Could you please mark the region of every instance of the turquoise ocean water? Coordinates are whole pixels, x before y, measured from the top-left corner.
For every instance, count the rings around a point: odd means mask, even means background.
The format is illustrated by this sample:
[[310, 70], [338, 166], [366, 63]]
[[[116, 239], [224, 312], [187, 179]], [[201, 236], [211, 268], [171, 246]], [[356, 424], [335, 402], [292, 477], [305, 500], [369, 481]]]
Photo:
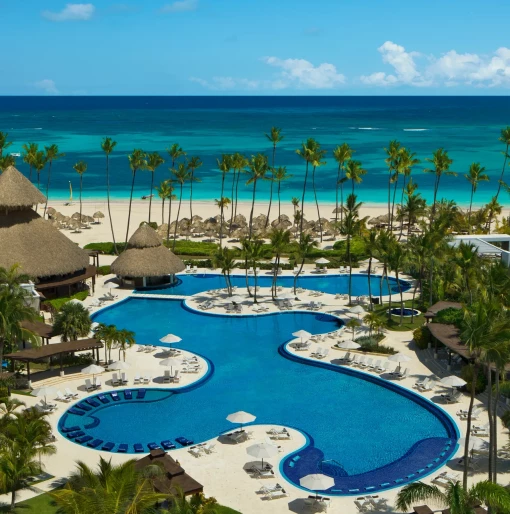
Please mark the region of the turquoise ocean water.
[[[105, 195], [104, 174], [105, 160], [100, 148], [101, 137], [111, 136], [119, 143], [111, 159], [112, 196], [119, 199], [128, 197], [131, 177], [127, 156], [134, 148], [160, 152], [166, 156], [165, 148], [176, 141], [191, 155], [199, 155], [205, 163], [197, 172], [202, 181], [193, 188], [196, 200], [208, 200], [220, 197], [220, 174], [214, 165], [222, 153], [240, 152], [248, 155], [259, 152], [271, 153], [271, 146], [264, 135], [273, 126], [281, 126], [285, 138], [277, 150], [276, 165], [286, 165], [293, 178], [282, 185], [282, 202], [289, 202], [293, 196], [300, 196], [305, 168], [294, 150], [308, 137], [315, 137], [328, 152], [326, 165], [318, 170], [317, 181], [319, 201], [334, 202], [336, 167], [331, 151], [338, 144], [348, 142], [356, 151], [355, 158], [361, 160], [368, 173], [357, 190], [360, 200], [366, 203], [384, 203], [386, 199], [387, 175], [384, 149], [392, 138], [411, 148], [423, 162], [414, 170], [414, 179], [423, 195], [431, 199], [433, 176], [424, 173], [425, 161], [439, 146], [447, 149], [454, 161], [452, 169], [460, 174], [457, 178], [444, 177], [439, 195], [465, 205], [469, 200], [469, 186], [464, 176], [471, 162], [480, 161], [491, 176], [491, 182], [481, 184], [475, 199], [476, 204], [487, 202], [494, 193], [502, 166], [504, 146], [498, 140], [500, 129], [510, 123], [510, 99], [506, 97], [0, 97], [0, 130], [7, 131], [13, 144], [9, 152], [20, 152], [22, 143], [35, 142], [42, 146], [55, 143], [67, 156], [53, 165], [51, 198], [68, 198], [70, 180], [77, 195], [78, 179], [72, 167], [79, 159], [88, 162], [88, 170], [84, 178], [84, 198], [103, 199]], [[137, 174], [135, 199], [148, 193], [151, 179], [146, 171]], [[167, 162], [156, 172], [156, 183], [170, 176]], [[257, 199], [268, 199], [269, 183], [259, 186]], [[251, 189], [241, 181], [240, 199], [251, 199]], [[18, 159], [18, 168], [28, 175], [28, 167]], [[47, 170], [42, 170], [41, 181], [45, 183]]]

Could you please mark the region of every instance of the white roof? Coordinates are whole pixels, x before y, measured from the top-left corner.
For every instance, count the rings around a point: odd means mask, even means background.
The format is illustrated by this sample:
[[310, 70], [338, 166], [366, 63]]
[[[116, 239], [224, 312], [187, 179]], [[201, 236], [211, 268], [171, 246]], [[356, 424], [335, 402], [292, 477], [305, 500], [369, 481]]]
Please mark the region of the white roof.
[[[478, 254], [500, 254], [504, 251], [502, 249], [486, 241], [486, 236], [481, 237], [469, 236], [455, 236], [454, 240], [449, 243], [450, 245], [455, 247], [459, 246], [461, 242], [468, 245], [473, 245], [476, 249]], [[507, 239], [502, 240], [498, 238], [498, 242], [506, 241]], [[510, 236], [504, 236], [503, 237], [509, 238], [508, 240], [510, 241]], [[492, 241], [496, 242], [494, 239]]]

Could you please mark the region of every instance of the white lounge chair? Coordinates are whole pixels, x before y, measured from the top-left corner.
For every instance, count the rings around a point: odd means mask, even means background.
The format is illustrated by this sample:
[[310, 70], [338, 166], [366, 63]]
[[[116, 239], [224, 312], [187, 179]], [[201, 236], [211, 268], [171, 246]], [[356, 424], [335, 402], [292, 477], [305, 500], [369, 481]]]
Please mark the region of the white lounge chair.
[[311, 357], [315, 357], [319, 354], [320, 355], [323, 351], [322, 347], [317, 347], [317, 349], [316, 350], [311, 352], [310, 355]]
[[208, 454], [214, 453], [216, 452], [215, 447], [216, 446], [215, 443], [211, 443], [209, 444], [205, 444], [207, 445], [203, 446], [203, 450]]
[[77, 398], [80, 395], [76, 392], [73, 392], [70, 388], [66, 387], [64, 390], [66, 396], [73, 399]]
[[145, 384], [149, 384], [150, 383], [152, 379], [151, 375], [145, 375], [143, 379], [143, 383]]
[[327, 357], [329, 353], [329, 348], [326, 348], [320, 352], [316, 352], [315, 357], [319, 359], [322, 359]]
[[140, 375], [138, 374], [136, 374], [133, 380], [133, 384], [138, 384], [142, 382], [143, 381]]
[[111, 381], [113, 386], [118, 386], [120, 384], [120, 380], [117, 373], [114, 373], [113, 372]]
[[445, 400], [448, 403], [457, 403], [462, 395], [461, 391], [457, 390], [456, 390], [452, 393], [441, 395]]
[[90, 391], [95, 389], [95, 385], [92, 384], [90, 380], [91, 379], [85, 379], [85, 387], [87, 391]]
[[[482, 409], [480, 407], [476, 407], [472, 409], [471, 420], [477, 420], [481, 413], [482, 413]], [[460, 414], [460, 418], [463, 420], [467, 420], [468, 416], [468, 412], [466, 410], [465, 414]]]
[[408, 377], [409, 371], [409, 370], [407, 367], [403, 372], [397, 373], [396, 372], [396, 377], [398, 380], [402, 380]]
[[472, 431], [471, 429], [471, 434], [478, 437], [489, 437], [489, 432], [490, 428], [489, 423], [484, 424], [486, 425], [473, 427]]
[[122, 372], [121, 375], [121, 381], [123, 385], [128, 384], [129, 381], [127, 377], [125, 372]]
[[171, 382], [175, 383], [179, 383], [180, 381], [179, 370], [176, 370], [174, 375], [171, 378]]
[[308, 340], [307, 342], [301, 343], [296, 343], [295, 346], [295, 350], [298, 351], [305, 351], [310, 349], [311, 345], [311, 344]]
[[64, 402], [68, 402], [72, 399], [70, 397], [66, 396], [65, 397], [59, 389], [56, 394], [56, 400], [58, 400]]
[[172, 376], [171, 378], [170, 370], [166, 370], [164, 371], [163, 382], [166, 383], [170, 383]]
[[265, 501], [266, 500], [270, 500], [282, 498], [288, 496], [288, 493], [283, 489], [277, 489], [264, 494]]
[[181, 371], [183, 373], [199, 373], [200, 369], [199, 367], [193, 367], [187, 366], [189, 367], [183, 367]]
[[379, 359], [374, 362], [374, 363], [369, 366], [369, 369], [372, 371], [377, 371], [380, 367], [381, 363], [381, 359]]
[[203, 447], [201, 446], [193, 446], [188, 449], [188, 452], [197, 458], [201, 457], [203, 454]]

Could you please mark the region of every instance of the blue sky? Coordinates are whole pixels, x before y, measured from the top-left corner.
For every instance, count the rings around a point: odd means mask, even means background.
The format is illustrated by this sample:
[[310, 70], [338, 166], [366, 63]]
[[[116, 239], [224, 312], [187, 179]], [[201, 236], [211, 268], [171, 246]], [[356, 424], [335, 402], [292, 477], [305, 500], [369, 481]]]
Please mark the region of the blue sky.
[[507, 36], [510, 2], [501, 0], [349, 0], [168, 0], [125, 1], [95, 0], [73, 3], [56, 0], [0, 0], [1, 40], [3, 49], [0, 94], [96, 95], [105, 94], [143, 95], [274, 94], [288, 95], [303, 94], [425, 95], [434, 94], [507, 94], [510, 86], [510, 40]]

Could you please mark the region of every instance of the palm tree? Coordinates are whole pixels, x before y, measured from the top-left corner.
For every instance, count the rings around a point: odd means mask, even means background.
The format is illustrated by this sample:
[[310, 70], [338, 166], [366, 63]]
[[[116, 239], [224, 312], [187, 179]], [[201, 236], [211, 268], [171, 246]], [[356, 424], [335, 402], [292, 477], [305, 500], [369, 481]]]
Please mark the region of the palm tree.
[[267, 228], [270, 218], [270, 214], [272, 203], [273, 189], [275, 170], [275, 162], [276, 148], [278, 144], [285, 138], [281, 133], [281, 128], [276, 127], [272, 127], [269, 134], [265, 134], [266, 138], [271, 142], [273, 147], [272, 154], [272, 160], [271, 173], [272, 173], [270, 189], [270, 196], [267, 216], [265, 228]]
[[158, 152], [154, 152], [147, 155], [147, 160], [145, 168], [151, 173], [151, 183], [149, 201], [149, 213], [148, 222], [151, 223], [151, 210], [153, 193], [154, 185], [154, 175], [157, 168], [164, 163], [164, 160]]
[[0, 157], [0, 171], [2, 172], [6, 170], [8, 168], [12, 166], [15, 166], [15, 157], [12, 155], [7, 155], [3, 157]]
[[254, 303], [257, 303], [257, 284], [258, 274], [256, 270], [260, 259], [264, 257], [263, 245], [263, 241], [259, 239], [253, 239], [251, 240], [246, 238], [241, 241], [242, 249], [242, 254], [245, 260], [245, 277], [247, 290], [250, 297], [252, 296], [249, 285], [248, 272], [249, 267], [253, 268], [254, 272]]
[[362, 177], [367, 173], [367, 170], [362, 168], [362, 162], [355, 160], [349, 160], [345, 167], [345, 171], [346, 179], [351, 180], [352, 188], [352, 194], [354, 194], [355, 184], [359, 184], [363, 181]]
[[[229, 173], [232, 168], [232, 156], [228, 154], [222, 154], [222, 160], [217, 159], [217, 164], [218, 168], [222, 174], [221, 189], [220, 200], [224, 199], [224, 189], [225, 177], [227, 173]], [[221, 207], [220, 218], [221, 222], [220, 223], [220, 247], [222, 246], [223, 228], [223, 207]]]
[[296, 222], [296, 219], [297, 209], [299, 206], [300, 201], [299, 198], [295, 197], [292, 197], [291, 201], [293, 208], [293, 226]]
[[5, 150], [12, 145], [12, 142], [8, 142], [7, 140], [8, 136], [8, 133], [0, 131], [0, 159], [3, 155], [3, 151]]
[[277, 293], [277, 284], [278, 270], [280, 265], [280, 261], [281, 255], [286, 246], [290, 243], [290, 231], [282, 229], [272, 229], [270, 236], [270, 243], [273, 254], [275, 258], [275, 261], [273, 269], [272, 294], [273, 300], [276, 299]]
[[236, 183], [235, 190], [235, 195], [234, 199], [235, 205], [233, 211], [233, 220], [237, 216], [238, 196], [238, 192], [240, 176], [242, 172], [248, 164], [248, 160], [240, 153], [236, 153], [231, 156], [231, 163], [234, 170], [234, 174], [237, 173]]
[[24, 152], [23, 155], [23, 162], [29, 165], [30, 172], [29, 179], [32, 180], [32, 172], [36, 160], [36, 156], [38, 152], [38, 145], [35, 143], [30, 143], [24, 144], [22, 146]]
[[296, 259], [300, 261], [300, 267], [298, 271], [294, 277], [294, 285], [293, 283], [294, 294], [297, 294], [297, 281], [299, 276], [302, 272], [305, 262], [306, 257], [309, 255], [313, 248], [317, 247], [318, 243], [313, 238], [310, 234], [304, 234], [299, 242], [298, 247], [296, 254]]
[[289, 179], [292, 175], [288, 174], [286, 166], [281, 166], [276, 169], [273, 169], [273, 179], [278, 185], [277, 191], [278, 203], [278, 222], [281, 218], [281, 199], [280, 195], [281, 187], [281, 182]]
[[351, 193], [347, 198], [344, 215], [344, 229], [347, 237], [346, 242], [346, 246], [349, 268], [349, 286], [348, 290], [349, 298], [349, 304], [353, 303], [352, 302], [352, 266], [351, 243], [352, 237], [355, 235], [356, 227], [359, 217], [359, 210], [363, 202], [357, 202], [357, 196]]
[[[333, 155], [338, 164], [337, 178], [335, 190], [336, 194], [335, 207], [336, 205], [335, 214], [335, 224], [338, 224], [338, 214], [340, 210], [341, 219], [339, 223], [343, 224], [343, 185], [346, 180], [346, 177], [342, 176], [345, 170], [345, 163], [350, 160], [355, 152], [347, 143], [344, 143], [336, 147], [333, 151]], [[340, 185], [340, 207], [339, 209], [338, 195]]]
[[146, 154], [143, 150], [139, 149], [134, 149], [132, 154], [128, 155], [129, 164], [132, 172], [132, 181], [131, 186], [129, 207], [128, 214], [127, 227], [125, 241], [125, 249], [127, 248], [127, 244], [128, 240], [130, 224], [132, 201], [135, 182], [137, 170], [141, 169], [142, 170], [146, 168], [147, 163], [146, 158]]
[[483, 167], [478, 163], [472, 163], [469, 168], [468, 173], [464, 175], [466, 179], [471, 185], [471, 190], [469, 210], [468, 218], [469, 228], [469, 232], [470, 234], [472, 229], [471, 222], [471, 218], [473, 198], [475, 192], [476, 192], [479, 182], [484, 181], [489, 181], [489, 176], [485, 173], [485, 167]]
[[155, 187], [158, 193], [158, 197], [162, 199], [162, 225], [164, 222], [164, 210], [165, 200], [170, 198], [173, 195], [176, 200], [176, 196], [172, 193], [174, 189], [170, 180], [165, 180], [160, 183], [160, 185]]
[[407, 485], [397, 494], [396, 508], [400, 511], [408, 511], [414, 503], [422, 503], [429, 500], [434, 501], [448, 508], [452, 514], [472, 514], [475, 507], [483, 503], [495, 509], [499, 512], [506, 512], [510, 511], [510, 492], [502, 486], [486, 481], [479, 482], [473, 486], [468, 490], [466, 485], [462, 486], [459, 482], [449, 482], [445, 491], [434, 485], [430, 485], [419, 481]]
[[219, 512], [217, 500], [213, 498], [207, 498], [201, 493], [192, 495], [189, 500], [187, 498], [181, 488], [177, 487], [177, 491], [170, 497], [171, 506], [168, 514], [216, 514]]
[[[215, 199], [214, 201], [216, 205], [220, 210], [220, 226], [221, 228], [224, 222], [224, 210], [228, 208], [228, 207], [231, 203], [230, 199], [226, 197], [222, 197], [219, 199]], [[220, 227], [220, 242], [222, 237], [222, 231]]]
[[371, 229], [367, 234], [363, 236], [363, 240], [365, 248], [365, 251], [368, 257], [369, 262], [368, 265], [368, 272], [367, 276], [368, 280], [369, 302], [369, 309], [373, 311], [372, 294], [371, 281], [372, 261], [377, 251], [378, 241], [378, 231], [375, 229]]
[[317, 142], [317, 146], [313, 153], [311, 162], [312, 166], [312, 183], [317, 212], [320, 234], [320, 240], [322, 243], [322, 224], [320, 214], [319, 205], [317, 197], [315, 182], [315, 173], [317, 168], [326, 164], [326, 162], [321, 160], [326, 154], [326, 150], [322, 150]]
[[117, 329], [117, 332], [115, 340], [115, 344], [119, 351], [119, 358], [122, 351], [123, 356], [123, 360], [125, 363], [126, 355], [126, 351], [136, 343], [135, 337], [135, 333], [126, 329]]
[[[389, 260], [390, 270], [394, 270], [400, 298], [400, 320], [399, 325], [403, 325], [403, 311], [404, 307], [403, 294], [401, 282], [399, 279], [399, 273], [405, 266], [407, 258], [406, 248], [393, 238], [389, 254]], [[391, 292], [390, 294], [389, 319], [391, 319]]]
[[43, 151], [38, 151], [35, 156], [34, 159], [34, 163], [33, 165], [37, 173], [37, 186], [40, 191], [40, 174], [41, 172], [44, 168], [47, 162], [45, 155]]
[[107, 197], [107, 204], [110, 223], [115, 254], [118, 255], [114, 231], [113, 222], [111, 214], [110, 199], [110, 187], [109, 164], [109, 157], [112, 152], [117, 144], [117, 142], [112, 140], [109, 136], [102, 139], [101, 147], [106, 157], [106, 175]]
[[[167, 495], [155, 492], [148, 473], [138, 472], [135, 467], [135, 460], [131, 460], [115, 465], [101, 457], [96, 471], [81, 461], [77, 461], [77, 469], [70, 477], [65, 487], [53, 490], [50, 494], [56, 502], [60, 512], [64, 514], [134, 514], [147, 514], [154, 511], [154, 505], [166, 499]], [[151, 466], [150, 472], [155, 476], [163, 474], [158, 466]]]
[[190, 185], [190, 218], [192, 221], [193, 215], [193, 182], [201, 182], [201, 179], [195, 176], [195, 171], [203, 165], [203, 163], [200, 158], [201, 157], [196, 156], [192, 156], [188, 162], [188, 168], [190, 171], [190, 175], [189, 179]]
[[391, 230], [393, 221], [391, 218], [391, 184], [394, 183], [396, 178], [398, 178], [397, 171], [397, 166], [401, 143], [396, 140], [391, 140], [389, 143], [388, 148], [384, 148], [387, 155], [385, 162], [388, 167], [388, 214], [390, 230]]
[[166, 150], [169, 155], [171, 158], [171, 169], [175, 168], [175, 164], [177, 160], [181, 157], [186, 156], [186, 152], [180, 147], [178, 143], [174, 143], [169, 147]]
[[410, 231], [412, 226], [417, 223], [418, 219], [425, 215], [427, 211], [425, 198], [424, 200], [419, 193], [407, 195], [406, 202], [407, 203], [403, 204], [398, 213], [397, 213], [401, 219], [401, 226], [400, 237], [402, 236], [403, 228], [403, 223], [407, 218], [408, 226], [408, 230], [407, 234], [409, 238]]
[[174, 233], [174, 237], [173, 246], [172, 250], [175, 250], [176, 239], [177, 235], [177, 230], [180, 214], [183, 192], [183, 187], [186, 182], [190, 179], [191, 175], [188, 167], [184, 163], [179, 163], [177, 169], [172, 169], [171, 171], [173, 175], [175, 180], [179, 185], [180, 189], [178, 209], [175, 226]]
[[315, 151], [318, 147], [318, 143], [312, 138], [309, 138], [306, 143], [302, 143], [301, 148], [296, 150], [296, 154], [300, 156], [305, 162], [305, 175], [303, 185], [303, 189], [301, 203], [301, 210], [300, 233], [300, 240], [302, 239], [303, 235], [304, 209], [304, 205], [306, 192], [307, 181], [309, 169], [309, 165], [313, 158]]
[[56, 315], [53, 327], [54, 333], [61, 336], [61, 341], [64, 342], [73, 341], [86, 336], [90, 333], [92, 323], [88, 309], [84, 307], [81, 303], [73, 302], [67, 302], [62, 307], [59, 313]]
[[369, 330], [369, 336], [371, 337], [374, 331], [376, 331], [380, 329], [383, 325], [382, 321], [378, 314], [373, 311], [368, 313], [363, 317], [363, 321], [366, 326], [368, 326]]
[[260, 153], [256, 155], [252, 155], [250, 161], [249, 159], [248, 168], [249, 178], [245, 185], [253, 184], [252, 204], [250, 213], [249, 228], [249, 238], [251, 239], [252, 235], [254, 207], [256, 196], [256, 188], [258, 180], [264, 179], [269, 169], [267, 157]]
[[441, 178], [443, 175], [448, 176], [457, 176], [457, 173], [449, 170], [453, 160], [449, 158], [448, 153], [442, 148], [440, 148], [433, 152], [433, 157], [425, 159], [432, 164], [433, 168], [425, 168], [423, 172], [436, 174], [435, 175], [432, 210], [431, 211], [431, 222], [433, 221], [436, 211], [436, 207], [437, 195], [439, 188]]
[[[496, 196], [496, 200], [498, 199], [501, 188], [503, 181], [507, 160], [509, 156], [510, 136], [510, 126], [506, 126], [508, 127], [501, 129], [501, 134], [499, 138], [499, 141], [505, 144], [505, 151], [503, 152], [504, 156], [504, 161], [501, 174], [498, 183], [498, 187]], [[1, 151], [0, 154], [1, 156]]]
[[52, 144], [52, 145], [45, 147], [46, 156], [46, 161], [49, 162], [48, 175], [46, 189], [46, 201], [44, 210], [43, 217], [45, 217], [48, 204], [49, 196], [49, 191], [51, 176], [52, 165], [53, 161], [58, 160], [66, 155], [63, 153], [59, 153], [59, 149], [56, 144]]
[[169, 243], [170, 228], [171, 222], [172, 204], [172, 200], [176, 200], [177, 196], [173, 194], [173, 193], [175, 189], [171, 180], [169, 179], [165, 181], [167, 183], [169, 195], [168, 194], [167, 198], [169, 202], [168, 221], [167, 226], [167, 243]]
[[87, 165], [84, 161], [80, 161], [74, 165], [73, 168], [79, 175], [80, 177], [80, 196], [79, 194], [80, 202], [80, 213], [79, 211], [80, 217], [79, 222], [81, 225], [82, 221], [82, 191], [83, 179], [83, 175], [87, 170]]
[[499, 215], [502, 211], [502, 207], [499, 203], [495, 195], [491, 200], [486, 206], [487, 214], [487, 220], [486, 229], [490, 235], [492, 221], [495, 216]]
[[400, 206], [404, 205], [403, 204], [404, 195], [406, 194], [407, 178], [411, 176], [412, 171], [413, 167], [420, 163], [420, 160], [416, 158], [416, 154], [408, 149], [407, 148], [403, 148], [400, 153], [400, 172], [403, 176], [403, 181]]
[[224, 247], [225, 248], [219, 248], [213, 256], [213, 263], [215, 267], [220, 268], [223, 275], [226, 283], [228, 296], [232, 296], [232, 286], [230, 278], [230, 274], [232, 270], [235, 266], [235, 260], [234, 251], [228, 248]]

